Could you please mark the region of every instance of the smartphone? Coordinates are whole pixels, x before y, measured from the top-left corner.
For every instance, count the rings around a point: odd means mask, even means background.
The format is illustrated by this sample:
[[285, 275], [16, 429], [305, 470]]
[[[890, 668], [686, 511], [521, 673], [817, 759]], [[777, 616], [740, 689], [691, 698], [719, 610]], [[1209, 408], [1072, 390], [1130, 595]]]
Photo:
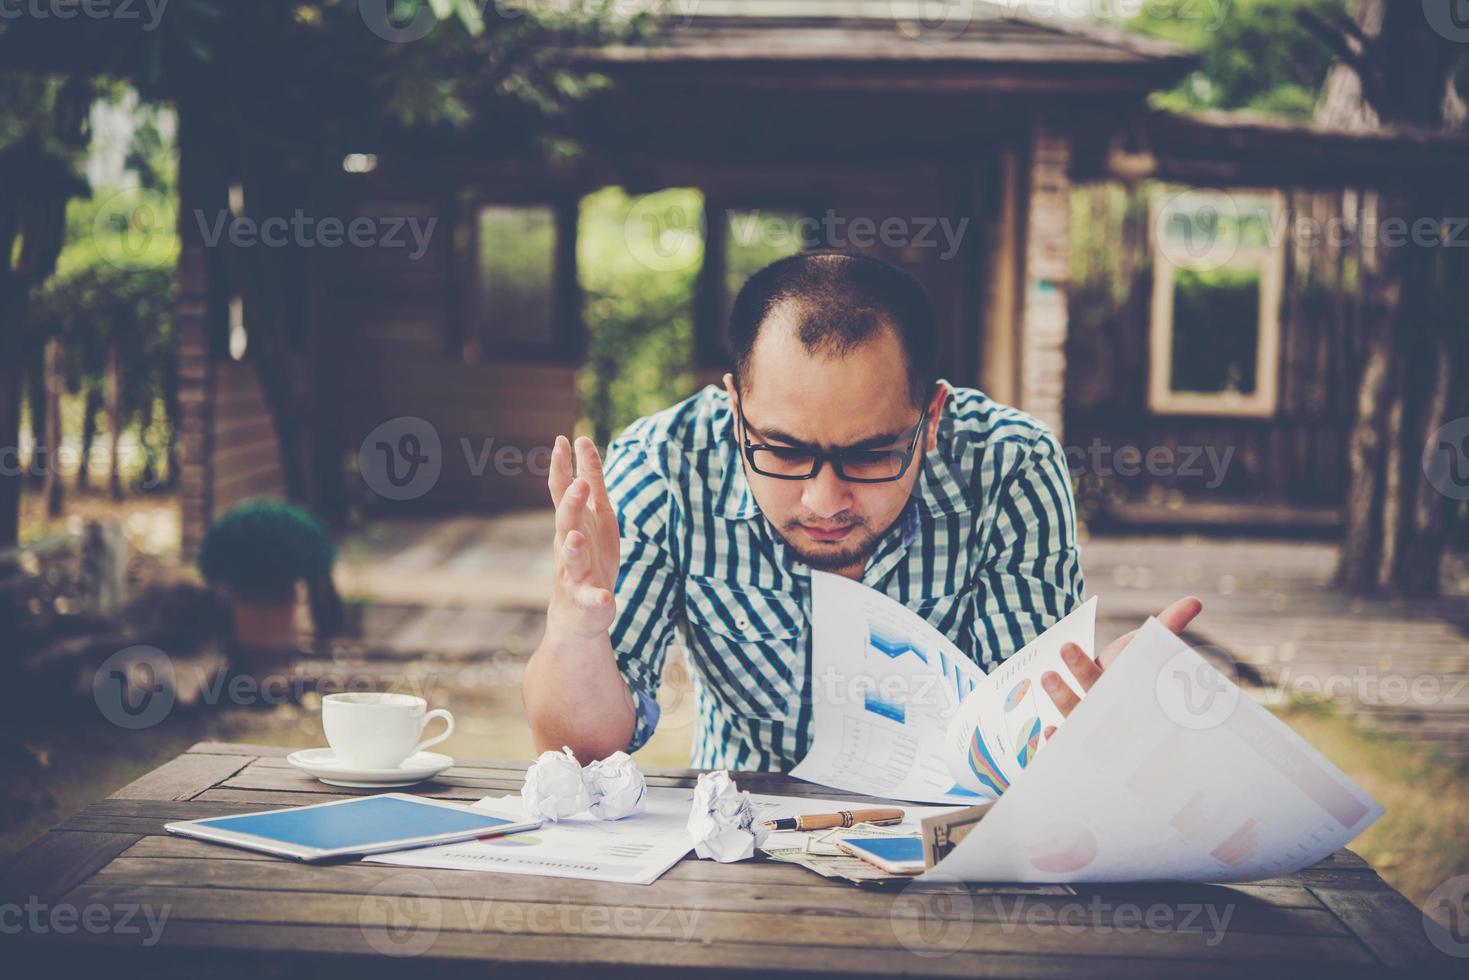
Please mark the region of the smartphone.
[[882, 870], [894, 875], [916, 875], [926, 870], [922, 838], [915, 836], [895, 836], [891, 837], [866, 837], [838, 838], [836, 842], [840, 848], [852, 855], [870, 863]]

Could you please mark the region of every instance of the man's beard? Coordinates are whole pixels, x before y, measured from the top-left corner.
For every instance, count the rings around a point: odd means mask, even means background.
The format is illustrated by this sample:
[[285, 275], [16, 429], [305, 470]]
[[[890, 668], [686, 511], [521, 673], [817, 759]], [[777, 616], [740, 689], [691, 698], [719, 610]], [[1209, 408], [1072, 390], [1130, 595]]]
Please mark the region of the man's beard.
[[860, 538], [857, 542], [838, 549], [823, 549], [813, 552], [794, 541], [792, 535], [800, 533], [800, 521], [790, 521], [785, 529], [776, 529], [779, 535], [802, 562], [814, 569], [822, 571], [835, 571], [866, 561], [876, 550], [884, 533], [872, 533], [863, 523], [850, 533]]

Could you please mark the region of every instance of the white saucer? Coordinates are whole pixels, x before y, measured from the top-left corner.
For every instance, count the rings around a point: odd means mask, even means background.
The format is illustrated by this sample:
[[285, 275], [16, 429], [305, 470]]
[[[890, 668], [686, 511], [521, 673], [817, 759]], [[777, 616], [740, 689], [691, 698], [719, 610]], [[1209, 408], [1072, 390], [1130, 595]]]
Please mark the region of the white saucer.
[[453, 765], [454, 761], [451, 757], [434, 752], [422, 751], [411, 756], [397, 767], [382, 769], [364, 768], [340, 763], [331, 748], [317, 748], [296, 751], [287, 756], [287, 763], [330, 785], [354, 788], [389, 788], [410, 786], [433, 777]]

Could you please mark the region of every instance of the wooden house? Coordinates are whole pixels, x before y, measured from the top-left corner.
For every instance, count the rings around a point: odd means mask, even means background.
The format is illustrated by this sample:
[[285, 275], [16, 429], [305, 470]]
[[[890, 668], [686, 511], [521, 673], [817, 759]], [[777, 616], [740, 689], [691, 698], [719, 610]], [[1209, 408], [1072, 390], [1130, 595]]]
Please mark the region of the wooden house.
[[[1193, 66], [1192, 56], [1170, 45], [1089, 24], [1010, 17], [1003, 5], [974, 4], [963, 21], [923, 19], [924, 5], [888, 2], [703, 2], [647, 43], [583, 52], [581, 58], [615, 83], [575, 118], [576, 137], [586, 151], [577, 166], [558, 170], [533, 157], [397, 146], [367, 147], [346, 161], [334, 194], [343, 217], [385, 215], [436, 221], [439, 229], [415, 259], [408, 249], [341, 249], [312, 264], [308, 383], [317, 387], [323, 417], [306, 420], [340, 462], [341, 485], [324, 487], [315, 506], [336, 520], [355, 494], [350, 469], [367, 435], [391, 419], [427, 419], [441, 438], [442, 468], [432, 492], [406, 500], [373, 499], [382, 508], [490, 509], [545, 502], [544, 480], [531, 464], [510, 475], [473, 466], [486, 436], [532, 457], [579, 416], [574, 377], [584, 349], [576, 269], [577, 201], [595, 188], [618, 183], [637, 195], [664, 187], [698, 187], [705, 196], [703, 264], [694, 301], [697, 368], [711, 378], [724, 367], [722, 332], [732, 266], [729, 216], [762, 208], [845, 229], [844, 243], [896, 260], [926, 284], [941, 315], [943, 374], [957, 383], [975, 384], [1061, 428], [1065, 414], [1069, 213], [1073, 181], [1105, 172], [1116, 137], [1143, 116], [1147, 93], [1173, 85]], [[185, 549], [192, 551], [212, 517], [239, 499], [283, 489], [275, 429], [249, 358], [250, 315], [220, 282], [198, 231], [182, 221], [180, 352], [183, 375], [182, 487]], [[507, 234], [535, 244], [539, 268], [496, 268], [494, 239]], [[950, 241], [938, 233], [942, 222], [963, 232]]]

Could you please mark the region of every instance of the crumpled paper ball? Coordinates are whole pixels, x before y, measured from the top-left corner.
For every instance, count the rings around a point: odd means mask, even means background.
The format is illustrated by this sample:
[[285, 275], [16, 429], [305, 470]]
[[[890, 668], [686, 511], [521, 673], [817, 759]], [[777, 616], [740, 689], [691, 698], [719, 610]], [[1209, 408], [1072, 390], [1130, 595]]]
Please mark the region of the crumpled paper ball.
[[597, 819], [616, 820], [641, 812], [645, 804], [645, 778], [632, 759], [626, 752], [619, 751], [601, 760], [595, 761], [584, 768], [583, 774], [590, 799], [590, 811]]
[[582, 768], [569, 748], [563, 748], [562, 752], [546, 751], [529, 767], [521, 796], [526, 814], [553, 821], [573, 815], [587, 809], [591, 802]]
[[769, 829], [755, 818], [754, 809], [747, 791], [739, 791], [726, 770], [701, 774], [696, 785], [687, 829], [694, 842], [697, 856], [726, 863], [749, 859], [768, 837]]

